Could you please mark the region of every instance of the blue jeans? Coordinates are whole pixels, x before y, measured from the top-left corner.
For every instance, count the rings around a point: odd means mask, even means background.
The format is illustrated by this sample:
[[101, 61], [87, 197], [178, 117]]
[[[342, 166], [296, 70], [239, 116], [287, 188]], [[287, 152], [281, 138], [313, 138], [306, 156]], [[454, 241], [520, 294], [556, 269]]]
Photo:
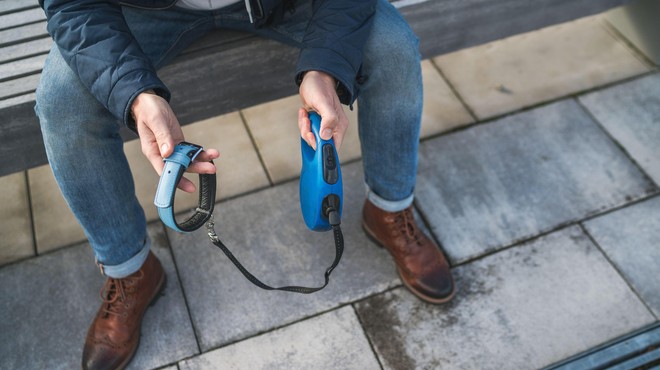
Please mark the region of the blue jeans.
[[[37, 94], [35, 110], [39, 118], [47, 154], [56, 180], [69, 206], [86, 233], [102, 271], [110, 277], [122, 278], [138, 270], [146, 258], [149, 250], [144, 213], [136, 198], [132, 176], [123, 151], [123, 143], [119, 133], [120, 123], [92, 96], [62, 59], [57, 47], [53, 47], [45, 64]], [[417, 166], [417, 155], [422, 104], [422, 85], [417, 38], [396, 10], [385, 0], [380, 0], [377, 7], [372, 33], [365, 46], [362, 70], [367, 79], [360, 89], [358, 118], [364, 170], [369, 200], [386, 211], [400, 211], [412, 203]], [[163, 66], [194, 41], [215, 28], [233, 29], [252, 32], [295, 46], [300, 46], [310, 15], [311, 1], [298, 2], [295, 13], [286, 15], [284, 21], [274, 26], [255, 30], [250, 23], [242, 2], [216, 11], [194, 11], [177, 8], [166, 10], [143, 10], [125, 7], [123, 12], [132, 33], [157, 69]]]

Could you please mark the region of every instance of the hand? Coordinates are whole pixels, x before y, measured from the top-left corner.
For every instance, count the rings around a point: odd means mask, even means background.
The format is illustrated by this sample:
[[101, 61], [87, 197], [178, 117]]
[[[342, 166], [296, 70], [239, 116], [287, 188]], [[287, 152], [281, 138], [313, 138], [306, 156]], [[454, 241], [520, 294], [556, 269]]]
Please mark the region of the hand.
[[348, 127], [348, 121], [335, 90], [336, 83], [334, 78], [326, 73], [318, 71], [310, 71], [305, 74], [302, 82], [299, 91], [303, 106], [298, 113], [298, 123], [301, 136], [310, 146], [316, 150], [315, 137], [310, 128], [311, 123], [308, 116], [308, 111], [315, 111], [322, 117], [320, 131], [322, 140], [328, 140], [333, 137], [338, 152], [340, 148], [345, 134]]
[[[131, 106], [141, 144], [142, 151], [160, 176], [164, 167], [163, 159], [171, 154], [175, 145], [184, 140], [183, 134], [178, 121], [168, 102], [151, 91], [140, 93]], [[187, 172], [211, 174], [216, 172], [215, 165], [209, 162], [219, 157], [219, 152], [215, 149], [208, 149], [199, 154], [196, 160], [188, 168]], [[177, 186], [182, 190], [191, 193], [195, 191], [195, 184], [183, 177]]]

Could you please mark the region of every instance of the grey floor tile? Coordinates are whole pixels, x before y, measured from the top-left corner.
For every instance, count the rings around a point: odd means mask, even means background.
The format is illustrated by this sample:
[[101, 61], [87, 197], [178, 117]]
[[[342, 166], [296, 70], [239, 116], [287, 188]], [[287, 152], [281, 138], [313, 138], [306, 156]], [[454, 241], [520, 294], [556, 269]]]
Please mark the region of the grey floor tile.
[[585, 227], [595, 240], [641, 296], [654, 312], [656, 316], [660, 318], [660, 197], [656, 197], [649, 200], [630, 206], [591, 220], [585, 223]]
[[28, 197], [28, 189], [25, 174], [23, 172], [5, 176], [0, 178], [0, 204], [2, 204], [2, 220], [0, 223], [0, 265], [34, 255], [34, 243], [32, 235], [30, 208]]
[[420, 135], [422, 138], [441, 133], [474, 122], [474, 120], [465, 107], [430, 61], [427, 60], [422, 62], [422, 68], [424, 104], [423, 106], [421, 132]]
[[260, 369], [354, 369], [358, 370], [381, 369], [371, 349], [353, 309], [349, 306], [253, 338], [183, 361], [179, 365], [182, 370], [207, 369], [255, 370]]
[[655, 187], [632, 163], [575, 101], [566, 100], [425, 142], [421, 146], [420, 165], [416, 195], [421, 211], [426, 215], [432, 229], [453, 261], [460, 262], [551, 230], [561, 225], [625, 203], [656, 191]]
[[[247, 281], [219, 249], [212, 245], [203, 230], [184, 235], [168, 231], [197, 334], [203, 351], [290, 323], [303, 318], [386, 289], [399, 283], [393, 263], [385, 251], [368, 241], [361, 228], [360, 217], [364, 191], [360, 162], [343, 167], [344, 197], [342, 228], [345, 239], [345, 251], [341, 262], [332, 274], [330, 283], [325, 290], [309, 295], [264, 291]], [[298, 192], [298, 182], [294, 181], [273, 188], [218, 204], [215, 211], [217, 231], [223, 241], [246, 267], [265, 282], [275, 286], [295, 284], [313, 286], [322, 285], [323, 273], [335, 257], [332, 233], [318, 233], [307, 230], [301, 217]]]
[[[0, 317], [6, 318], [0, 321], [0, 369], [64, 369], [79, 368], [84, 340], [89, 325], [100, 303], [99, 293], [104, 281], [94, 263], [93, 254], [87, 243], [79, 246], [71, 247], [0, 269], [0, 294], [4, 297], [0, 306]], [[168, 276], [168, 283], [164, 293], [145, 315], [140, 346], [130, 368], [154, 368], [196, 354], [197, 346], [185, 304], [162, 226], [153, 225], [149, 229], [153, 242], [153, 250], [162, 262]]]
[[570, 227], [455, 269], [458, 292], [453, 302], [447, 305], [435, 306], [425, 304], [403, 289], [397, 289], [357, 303], [357, 311], [366, 332], [386, 369], [435, 369], [440, 368], [475, 369], [535, 369], [555, 362], [655, 321], [653, 317], [580, 228]]
[[28, 174], [32, 205], [37, 252], [42, 253], [84, 241], [86, 238], [82, 228], [69, 208], [60, 191], [49, 165], [45, 165], [28, 170]]
[[511, 37], [471, 48], [440, 56], [434, 59], [450, 82], [479, 119], [491, 117], [633, 76], [649, 71], [650, 67], [646, 64], [622, 42], [613, 36], [604, 26], [601, 16], [593, 16]]
[[660, 74], [656, 73], [645, 77], [579, 97], [580, 100], [594, 116], [606, 129], [631, 155], [635, 160], [654, 180], [656, 184], [660, 184]]

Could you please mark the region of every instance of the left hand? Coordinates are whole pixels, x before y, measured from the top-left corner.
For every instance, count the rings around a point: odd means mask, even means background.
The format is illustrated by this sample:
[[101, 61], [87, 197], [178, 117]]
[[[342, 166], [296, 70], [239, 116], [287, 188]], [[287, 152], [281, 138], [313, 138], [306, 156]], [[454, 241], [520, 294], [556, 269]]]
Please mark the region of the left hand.
[[304, 76], [299, 91], [303, 106], [298, 113], [298, 123], [301, 136], [310, 146], [316, 150], [315, 138], [310, 126], [311, 124], [307, 112], [314, 111], [318, 113], [321, 117], [321, 139], [326, 140], [333, 138], [338, 152], [348, 127], [348, 121], [335, 90], [336, 83], [334, 77], [326, 73], [318, 71], [308, 71]]

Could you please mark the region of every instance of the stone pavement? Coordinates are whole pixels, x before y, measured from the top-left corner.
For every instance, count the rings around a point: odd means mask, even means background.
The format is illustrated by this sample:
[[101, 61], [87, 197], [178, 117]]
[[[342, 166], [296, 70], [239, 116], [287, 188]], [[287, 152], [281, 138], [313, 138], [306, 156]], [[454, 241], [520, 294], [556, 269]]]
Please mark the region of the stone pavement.
[[[345, 199], [343, 218], [346, 252], [325, 291], [306, 296], [264, 291], [251, 285], [201, 231], [183, 236], [165, 229], [157, 220], [148, 227], [154, 251], [163, 263], [170, 280], [162, 296], [145, 316], [141, 345], [130, 369], [434, 369], [439, 368], [526, 369], [543, 367], [660, 320], [660, 74], [613, 32], [596, 16], [424, 61], [425, 107], [416, 202], [417, 215], [443, 247], [453, 266], [458, 292], [453, 302], [439, 306], [425, 305], [404, 289], [386, 252], [369, 241], [360, 228], [360, 209], [364, 194], [359, 145], [353, 129], [342, 152]], [[0, 197], [9, 216], [2, 221], [0, 248], [5, 266], [0, 268], [0, 369], [78, 369], [85, 331], [99, 303], [98, 292], [103, 283], [88, 247], [54, 190], [48, 167], [0, 178], [5, 192]], [[249, 269], [272, 285], [295, 283], [318, 285], [334, 254], [330, 233], [310, 233], [301, 220], [297, 197], [298, 141], [294, 130], [274, 129], [274, 122], [295, 121], [297, 100], [290, 98], [187, 126], [186, 138], [205, 144], [210, 139], [221, 149], [219, 202], [216, 209], [217, 229], [222, 239]], [[151, 219], [155, 217], [150, 204], [157, 179], [140, 157], [135, 141], [126, 145], [136, 177], [138, 193]], [[180, 198], [183, 211], [196, 199]]]

